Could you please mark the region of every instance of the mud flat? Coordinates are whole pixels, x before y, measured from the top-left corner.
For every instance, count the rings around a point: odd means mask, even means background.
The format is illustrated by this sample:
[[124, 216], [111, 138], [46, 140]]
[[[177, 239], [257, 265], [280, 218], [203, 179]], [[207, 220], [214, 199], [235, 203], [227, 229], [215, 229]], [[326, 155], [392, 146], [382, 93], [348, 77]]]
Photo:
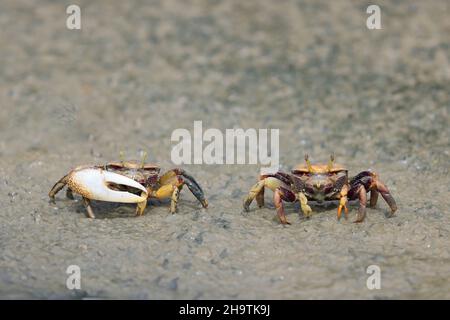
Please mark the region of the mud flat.
[[[449, 194], [450, 134], [450, 35], [449, 5], [447, 1], [398, 1], [382, 5], [382, 30], [367, 30], [365, 6], [357, 1], [246, 2], [238, 1], [154, 1], [149, 4], [139, 1], [126, 1], [109, 5], [102, 2], [79, 1], [82, 9], [82, 31], [65, 29], [65, 5], [50, 1], [33, 2], [4, 0], [0, 6], [0, 281], [0, 298], [134, 298], [138, 299], [271, 298], [279, 299], [354, 298], [450, 298]], [[349, 221], [336, 222], [336, 205], [312, 206], [315, 213], [309, 221], [300, 217], [298, 205], [286, 205], [289, 227], [278, 224], [270, 192], [266, 193], [267, 207], [242, 214], [242, 199], [257, 177], [258, 165], [184, 165], [204, 188], [211, 207], [202, 210], [193, 196], [183, 189], [177, 215], [168, 214], [168, 202], [151, 201], [144, 217], [134, 218], [134, 206], [94, 202], [97, 220], [86, 219], [80, 198], [72, 202], [59, 193], [56, 205], [49, 204], [47, 194], [53, 183], [75, 165], [117, 160], [120, 151], [135, 159], [141, 149], [149, 152], [149, 160], [171, 169], [171, 133], [178, 128], [191, 128], [195, 120], [202, 120], [204, 128], [280, 128], [280, 157], [285, 170], [300, 162], [307, 151], [313, 161], [325, 161], [333, 150], [338, 162], [345, 164], [353, 175], [370, 167], [378, 172], [397, 200], [399, 209], [394, 218], [386, 218], [388, 208], [381, 199], [377, 209], [369, 209], [364, 224], [352, 224], [357, 205], [352, 204]], [[66, 288], [66, 269], [70, 264], [81, 267], [81, 290], [71, 291]], [[368, 290], [366, 268], [372, 264], [381, 267], [381, 290]]]

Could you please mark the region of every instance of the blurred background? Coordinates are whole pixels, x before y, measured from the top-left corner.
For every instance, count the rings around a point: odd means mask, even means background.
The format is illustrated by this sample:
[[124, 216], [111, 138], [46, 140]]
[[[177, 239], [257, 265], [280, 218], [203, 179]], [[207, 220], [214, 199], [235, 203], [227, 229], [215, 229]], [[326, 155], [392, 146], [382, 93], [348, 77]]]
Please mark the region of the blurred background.
[[[15, 1], [3, 0], [0, 4], [0, 282], [0, 298], [27, 298], [240, 299], [393, 298], [450, 298], [449, 206], [450, 120], [450, 3], [444, 0], [422, 1], [216, 1]], [[242, 214], [242, 199], [259, 175], [258, 165], [185, 165], [204, 188], [211, 207], [202, 211], [191, 194], [184, 189], [177, 214], [169, 215], [167, 202], [152, 202], [143, 218], [134, 218], [134, 206], [95, 202], [93, 207], [100, 219], [86, 220], [80, 197], [75, 203], [58, 194], [56, 205], [49, 204], [47, 194], [53, 184], [73, 167], [82, 164], [101, 164], [118, 158], [121, 150], [129, 158], [138, 158], [141, 150], [149, 152], [149, 161], [170, 169], [171, 132], [178, 128], [193, 129], [193, 121], [202, 119], [204, 128], [280, 128], [280, 160], [286, 171], [303, 160], [303, 154], [309, 153], [312, 161], [326, 161], [331, 153], [354, 174], [370, 168], [378, 172], [399, 203], [397, 216], [387, 220], [388, 207], [381, 199], [362, 225], [351, 224], [357, 207], [353, 205], [349, 221], [336, 222], [336, 206], [313, 206], [314, 217], [304, 221], [297, 204], [286, 205], [289, 227], [279, 225], [270, 192], [266, 192], [267, 207]], [[81, 266], [83, 289], [74, 291], [66, 289], [66, 269], [71, 263]], [[81, 7], [81, 30], [66, 29], [66, 7], [74, 3]], [[366, 268], [374, 264], [382, 268], [382, 289], [368, 291]], [[366, 8], [373, 3], [381, 7], [381, 30], [368, 30]]]

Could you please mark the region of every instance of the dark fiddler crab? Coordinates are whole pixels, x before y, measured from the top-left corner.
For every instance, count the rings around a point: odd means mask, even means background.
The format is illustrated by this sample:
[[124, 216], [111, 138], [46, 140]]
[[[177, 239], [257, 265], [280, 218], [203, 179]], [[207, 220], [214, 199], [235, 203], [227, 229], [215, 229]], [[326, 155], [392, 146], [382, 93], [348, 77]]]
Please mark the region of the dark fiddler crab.
[[282, 201], [292, 202], [299, 201], [301, 209], [305, 217], [310, 217], [312, 211], [311, 207], [307, 204], [308, 200], [315, 200], [319, 202], [333, 200], [339, 200], [337, 215], [339, 221], [343, 209], [347, 220], [348, 213], [347, 202], [351, 200], [359, 199], [359, 208], [356, 220], [353, 222], [362, 222], [366, 214], [367, 192], [370, 192], [370, 207], [375, 207], [378, 197], [379, 192], [391, 209], [391, 215], [393, 215], [397, 209], [396, 203], [388, 189], [379, 179], [376, 173], [369, 171], [364, 171], [349, 180], [348, 175], [348, 171], [342, 166], [334, 163], [334, 155], [331, 155], [328, 164], [311, 164], [307, 154], [305, 157], [305, 164], [297, 166], [289, 173], [279, 171], [275, 174], [261, 175], [260, 181], [253, 186], [244, 201], [244, 208], [247, 212], [251, 203], [255, 197], [259, 207], [264, 206], [264, 192], [265, 186], [274, 192], [274, 201], [278, 216], [282, 224], [290, 224], [286, 219]]
[[134, 161], [124, 161], [107, 163], [106, 165], [80, 166], [72, 170], [55, 184], [49, 193], [50, 200], [54, 202], [55, 195], [67, 184], [67, 190], [66, 194], [68, 198], [73, 199], [73, 193], [79, 194], [83, 197], [83, 201], [87, 211], [87, 216], [91, 218], [95, 218], [93, 211], [90, 205], [90, 200], [94, 200], [123, 203], [137, 203], [136, 215], [142, 215], [147, 204], [147, 200], [150, 198], [162, 199], [171, 198], [170, 212], [174, 214], [177, 210], [177, 204], [182, 187], [186, 185], [202, 205], [205, 208], [209, 205], [200, 186], [193, 177], [188, 174], [182, 169], [176, 168], [168, 171], [160, 176], [160, 167], [154, 164], [146, 164], [144, 160], [142, 162]]

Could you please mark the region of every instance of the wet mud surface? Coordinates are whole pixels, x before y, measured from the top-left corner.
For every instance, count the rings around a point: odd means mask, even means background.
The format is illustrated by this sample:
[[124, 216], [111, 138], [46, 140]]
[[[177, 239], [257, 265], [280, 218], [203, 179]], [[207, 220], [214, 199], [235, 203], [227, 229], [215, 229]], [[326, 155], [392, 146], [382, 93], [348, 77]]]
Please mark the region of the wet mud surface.
[[[365, 25], [367, 4], [359, 1], [166, 1], [80, 2], [82, 10], [82, 31], [66, 30], [64, 5], [53, 1], [1, 1], [0, 12], [0, 298], [245, 299], [311, 299], [450, 298], [449, 138], [450, 134], [450, 9], [448, 1], [394, 1], [382, 6], [382, 30], [368, 30]], [[303, 154], [309, 153], [312, 161], [326, 161], [332, 151], [353, 175], [370, 168], [378, 172], [397, 200], [399, 210], [393, 218], [387, 218], [388, 206], [380, 199], [376, 209], [368, 209], [365, 223], [352, 224], [358, 205], [352, 202], [349, 221], [336, 222], [336, 204], [312, 205], [314, 214], [309, 221], [300, 216], [298, 203], [285, 205], [290, 226], [281, 226], [276, 218], [271, 192], [266, 192], [266, 208], [258, 209], [253, 202], [249, 213], [242, 213], [242, 199], [258, 177], [259, 165], [183, 165], [202, 185], [211, 206], [205, 211], [187, 189], [182, 191], [178, 214], [168, 214], [168, 201], [151, 201], [143, 217], [134, 218], [134, 206], [93, 202], [98, 219], [87, 219], [81, 199], [69, 200], [61, 191], [55, 204], [49, 204], [47, 194], [53, 184], [73, 167], [82, 164], [99, 164], [118, 159], [120, 150], [129, 158], [138, 158], [141, 149], [149, 152], [149, 161], [158, 163], [166, 170], [175, 166], [171, 163], [171, 133], [178, 128], [193, 129], [193, 121], [202, 119], [205, 128], [280, 128], [280, 160], [285, 170], [303, 161]], [[66, 269], [70, 264], [81, 267], [81, 290], [73, 291], [66, 289]], [[366, 268], [374, 264], [381, 268], [381, 290], [368, 290]]]

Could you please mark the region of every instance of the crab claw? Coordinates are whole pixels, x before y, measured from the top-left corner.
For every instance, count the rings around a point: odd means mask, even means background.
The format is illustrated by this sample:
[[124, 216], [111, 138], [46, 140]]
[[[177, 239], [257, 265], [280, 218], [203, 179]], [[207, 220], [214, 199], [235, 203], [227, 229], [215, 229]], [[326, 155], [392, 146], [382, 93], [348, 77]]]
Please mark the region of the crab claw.
[[[147, 198], [147, 189], [139, 183], [125, 176], [121, 175], [98, 168], [84, 168], [86, 169], [76, 170], [71, 173], [69, 178], [68, 185], [74, 192], [78, 193], [84, 197], [89, 199], [103, 201], [125, 203], [139, 203], [145, 201]], [[126, 191], [117, 191], [112, 188], [113, 185], [121, 187], [130, 187], [141, 191], [139, 195]]]

